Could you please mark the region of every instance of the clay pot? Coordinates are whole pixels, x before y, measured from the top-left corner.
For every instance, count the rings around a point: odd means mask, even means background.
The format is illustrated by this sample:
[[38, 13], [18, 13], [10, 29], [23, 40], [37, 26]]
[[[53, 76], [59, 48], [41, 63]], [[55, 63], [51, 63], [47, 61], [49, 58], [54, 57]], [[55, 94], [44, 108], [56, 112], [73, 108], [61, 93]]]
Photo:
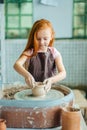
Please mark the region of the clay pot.
[[0, 119], [0, 130], [6, 130], [6, 120], [4, 119]]
[[63, 108], [62, 113], [62, 119], [61, 117], [62, 121], [62, 130], [80, 130], [80, 122], [81, 116], [81, 112], [78, 108], [66, 107], [67, 108]]
[[41, 82], [37, 82], [37, 83], [32, 90], [32, 94], [35, 96], [45, 96], [46, 92], [45, 88], [45, 84], [44, 84]]

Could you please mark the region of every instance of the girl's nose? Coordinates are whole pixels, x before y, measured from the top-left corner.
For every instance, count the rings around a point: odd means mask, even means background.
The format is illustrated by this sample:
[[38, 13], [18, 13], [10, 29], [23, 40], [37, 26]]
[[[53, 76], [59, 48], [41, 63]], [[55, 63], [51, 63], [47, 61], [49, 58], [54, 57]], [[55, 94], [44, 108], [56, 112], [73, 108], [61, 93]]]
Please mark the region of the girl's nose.
[[41, 38], [40, 43], [43, 44], [44, 42], [43, 38], [42, 40]]

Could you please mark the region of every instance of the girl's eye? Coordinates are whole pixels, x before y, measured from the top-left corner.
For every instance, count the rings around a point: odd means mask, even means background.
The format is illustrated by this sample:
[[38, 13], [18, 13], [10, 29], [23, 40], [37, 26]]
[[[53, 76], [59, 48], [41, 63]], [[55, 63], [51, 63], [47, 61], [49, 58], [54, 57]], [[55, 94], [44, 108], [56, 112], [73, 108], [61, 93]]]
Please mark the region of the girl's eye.
[[44, 38], [44, 40], [48, 40], [48, 38]]
[[[39, 38], [37, 38], [38, 41], [42, 40]], [[42, 39], [44, 40], [47, 40], [47, 38]]]

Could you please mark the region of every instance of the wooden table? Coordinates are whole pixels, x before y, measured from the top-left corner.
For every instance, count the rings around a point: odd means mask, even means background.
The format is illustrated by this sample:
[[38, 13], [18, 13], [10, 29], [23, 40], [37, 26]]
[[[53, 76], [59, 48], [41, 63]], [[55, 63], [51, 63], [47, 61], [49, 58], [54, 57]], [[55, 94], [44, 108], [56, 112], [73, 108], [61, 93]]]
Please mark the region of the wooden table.
[[79, 104], [78, 105], [80, 108], [82, 112], [82, 114], [85, 120], [87, 120], [87, 100], [83, 95], [80, 90], [76, 89], [73, 90], [75, 97], [75, 104]]
[[81, 116], [81, 130], [87, 130], [87, 128], [86, 124], [82, 115]]

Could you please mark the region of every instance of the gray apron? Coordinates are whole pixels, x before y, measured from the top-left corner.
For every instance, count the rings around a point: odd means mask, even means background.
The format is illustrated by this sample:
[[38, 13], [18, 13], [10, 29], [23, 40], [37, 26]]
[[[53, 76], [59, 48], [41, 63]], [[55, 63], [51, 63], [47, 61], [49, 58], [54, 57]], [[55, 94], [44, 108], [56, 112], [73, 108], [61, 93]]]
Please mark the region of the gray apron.
[[56, 74], [56, 68], [55, 61], [53, 57], [52, 53], [49, 48], [46, 53], [44, 52], [39, 52], [34, 56], [30, 59], [28, 69], [28, 71], [32, 74], [35, 79], [35, 81], [39, 81], [42, 82], [46, 79]]

